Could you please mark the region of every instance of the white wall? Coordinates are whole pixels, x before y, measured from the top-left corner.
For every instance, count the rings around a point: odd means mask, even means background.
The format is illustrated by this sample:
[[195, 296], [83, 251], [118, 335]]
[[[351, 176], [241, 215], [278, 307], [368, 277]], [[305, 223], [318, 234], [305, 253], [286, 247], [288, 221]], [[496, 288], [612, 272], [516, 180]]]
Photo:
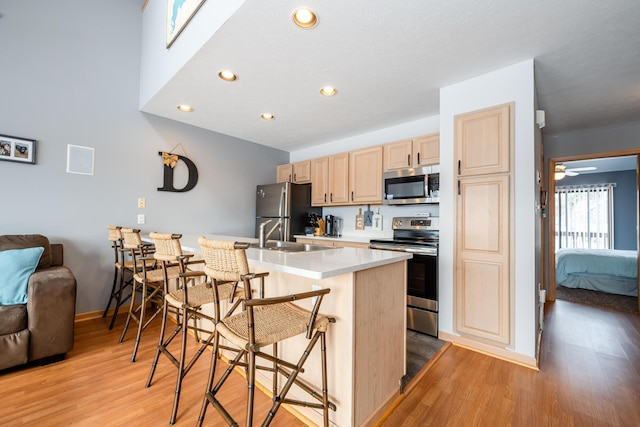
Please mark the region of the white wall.
[[[39, 233], [65, 245], [65, 264], [71, 268], [78, 280], [77, 313], [103, 309], [107, 301], [113, 270], [113, 253], [107, 240], [106, 225], [136, 226], [137, 213], [146, 213], [147, 223], [138, 227], [144, 231], [253, 235], [255, 211], [255, 185], [275, 181], [276, 165], [289, 162], [288, 153], [139, 112], [139, 86], [142, 22], [141, 3], [129, 0], [69, 0], [62, 2], [39, 0], [20, 2], [1, 0], [0, 5], [0, 48], [4, 65], [0, 69], [0, 134], [37, 139], [37, 165], [0, 161], [0, 179], [3, 189], [0, 204], [0, 234]], [[171, 151], [179, 142], [198, 168], [200, 180], [193, 190], [183, 193], [158, 192], [157, 188], [163, 186], [163, 166], [158, 151]], [[95, 174], [91, 176], [65, 174], [67, 143], [95, 148]], [[147, 209], [137, 209], [137, 197], [146, 197]], [[149, 7], [166, 3], [151, 1]], [[162, 35], [158, 42], [164, 49], [164, 39]]]
[[535, 149], [534, 72], [533, 60], [528, 60], [457, 84], [442, 88], [440, 92], [440, 153], [441, 157], [440, 192], [440, 295], [440, 330], [455, 334], [453, 313], [454, 309], [453, 288], [454, 271], [453, 266], [453, 240], [455, 223], [454, 212], [455, 183], [454, 166], [454, 116], [460, 114], [515, 101], [514, 191], [515, 203], [513, 236], [515, 260], [514, 313], [515, 340], [512, 350], [526, 356], [535, 357], [535, 210], [535, 176], [534, 153]]
[[[149, 1], [143, 15], [142, 26], [143, 30], [142, 39], [140, 85], [140, 107], [144, 106], [215, 33], [238, 8], [243, 4], [245, 0], [205, 1], [189, 23], [168, 50], [166, 46], [166, 29], [167, 1]], [[114, 28], [117, 29], [117, 23], [113, 23]]]

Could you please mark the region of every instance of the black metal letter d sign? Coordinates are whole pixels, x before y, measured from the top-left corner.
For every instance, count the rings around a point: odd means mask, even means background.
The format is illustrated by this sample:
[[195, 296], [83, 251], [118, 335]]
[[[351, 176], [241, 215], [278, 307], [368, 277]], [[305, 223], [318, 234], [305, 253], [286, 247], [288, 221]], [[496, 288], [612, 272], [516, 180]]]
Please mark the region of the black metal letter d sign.
[[[163, 187], [157, 189], [158, 191], [179, 192], [185, 192], [194, 188], [198, 180], [198, 172], [195, 164], [189, 159], [183, 156], [169, 153], [157, 152], [163, 157], [164, 171], [164, 182]], [[173, 184], [174, 180], [174, 168], [177, 160], [181, 160], [186, 164], [188, 171], [188, 183], [181, 189], [176, 189]]]

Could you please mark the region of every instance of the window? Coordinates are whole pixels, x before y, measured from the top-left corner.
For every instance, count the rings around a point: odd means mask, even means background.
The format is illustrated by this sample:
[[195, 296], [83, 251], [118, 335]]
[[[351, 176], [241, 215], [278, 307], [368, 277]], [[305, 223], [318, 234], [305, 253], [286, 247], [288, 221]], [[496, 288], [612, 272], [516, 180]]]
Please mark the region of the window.
[[613, 249], [613, 188], [616, 184], [597, 184], [595, 185], [557, 186], [555, 192], [555, 204], [556, 208], [555, 221], [555, 249], [564, 248]]

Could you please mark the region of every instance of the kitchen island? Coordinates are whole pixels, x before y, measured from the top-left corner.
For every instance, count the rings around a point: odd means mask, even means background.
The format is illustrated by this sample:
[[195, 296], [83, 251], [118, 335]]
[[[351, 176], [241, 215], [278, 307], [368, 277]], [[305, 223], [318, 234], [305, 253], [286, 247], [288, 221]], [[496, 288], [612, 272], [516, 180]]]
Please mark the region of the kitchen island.
[[[366, 249], [329, 247], [324, 250], [291, 253], [250, 247], [246, 252], [252, 272], [270, 272], [265, 282], [265, 297], [283, 295], [327, 287], [332, 291], [324, 297], [320, 312], [336, 319], [336, 323], [330, 325], [327, 334], [328, 382], [330, 399], [336, 404], [337, 410], [330, 413], [330, 421], [337, 426], [353, 426], [370, 425], [384, 412], [399, 394], [400, 381], [405, 372], [406, 344], [406, 260], [412, 257], [407, 253]], [[315, 348], [307, 361], [302, 378], [317, 387], [321, 382], [319, 349]], [[279, 344], [279, 354], [292, 361], [297, 359], [306, 345], [305, 336], [298, 336]], [[301, 417], [318, 425], [322, 424], [322, 414], [314, 409], [296, 406], [291, 409]], [[184, 249], [198, 253], [197, 236], [185, 236], [181, 239]], [[271, 390], [271, 374], [258, 371], [257, 380], [267, 390]], [[211, 239], [241, 241], [254, 243], [257, 239], [215, 235], [207, 235]], [[301, 390], [292, 388], [288, 397], [296, 399], [309, 399]], [[300, 301], [301, 306], [311, 310], [311, 301]]]

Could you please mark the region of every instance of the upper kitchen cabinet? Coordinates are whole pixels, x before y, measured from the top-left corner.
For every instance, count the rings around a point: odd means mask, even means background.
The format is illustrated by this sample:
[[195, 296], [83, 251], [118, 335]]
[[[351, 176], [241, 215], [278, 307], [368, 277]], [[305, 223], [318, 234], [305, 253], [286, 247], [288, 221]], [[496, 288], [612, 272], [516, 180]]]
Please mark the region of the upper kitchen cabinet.
[[455, 136], [456, 142], [455, 149], [456, 171], [458, 176], [473, 176], [509, 172], [510, 164], [510, 103], [499, 107], [482, 110], [460, 116], [455, 122]]
[[313, 159], [310, 162], [312, 190], [312, 206], [318, 206], [343, 205], [349, 202], [348, 170], [349, 166], [349, 153], [342, 153], [335, 155]]
[[373, 203], [382, 204], [382, 172], [383, 146], [376, 146], [355, 151], [349, 152], [349, 184], [350, 198], [349, 202], [353, 204]]
[[298, 162], [291, 164], [279, 165], [277, 168], [277, 182], [290, 182], [302, 184], [303, 183], [311, 183], [311, 163], [310, 159], [305, 161]]
[[384, 171], [437, 164], [439, 164], [439, 134], [437, 133], [395, 142], [384, 145]]

